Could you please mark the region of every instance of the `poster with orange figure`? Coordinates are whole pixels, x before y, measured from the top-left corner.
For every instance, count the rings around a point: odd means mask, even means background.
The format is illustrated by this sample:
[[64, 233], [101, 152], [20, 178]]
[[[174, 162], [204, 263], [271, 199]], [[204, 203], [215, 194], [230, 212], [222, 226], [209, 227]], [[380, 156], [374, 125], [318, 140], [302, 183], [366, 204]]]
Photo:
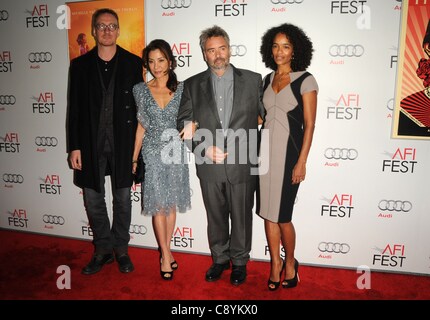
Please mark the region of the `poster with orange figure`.
[[117, 44], [123, 48], [135, 54], [140, 57], [145, 44], [144, 19], [144, 0], [129, 0], [125, 1], [115, 0], [103, 0], [101, 1], [70, 2], [66, 3], [70, 10], [70, 26], [68, 33], [69, 59], [71, 60], [85, 53], [93, 48], [96, 44], [92, 34], [92, 28], [91, 26], [93, 13], [98, 9], [103, 8], [108, 8], [112, 9], [117, 13], [119, 18], [120, 34], [117, 40]]
[[394, 138], [417, 139], [430, 139], [430, 6], [426, 0], [403, 0], [402, 5], [401, 31], [399, 41], [399, 51], [397, 77], [392, 136]]

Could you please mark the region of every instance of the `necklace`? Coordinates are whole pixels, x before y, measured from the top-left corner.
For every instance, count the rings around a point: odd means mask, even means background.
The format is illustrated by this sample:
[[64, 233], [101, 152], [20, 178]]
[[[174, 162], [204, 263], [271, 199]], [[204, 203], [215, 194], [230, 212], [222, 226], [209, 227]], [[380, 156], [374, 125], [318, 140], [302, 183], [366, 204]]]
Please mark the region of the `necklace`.
[[292, 71], [293, 70], [290, 70], [286, 72], [282, 72], [282, 73], [278, 71], [274, 73], [276, 74], [274, 75], [277, 75], [281, 77], [285, 75], [289, 75]]
[[275, 76], [273, 80], [273, 88], [276, 88], [276, 90], [274, 91], [278, 92], [287, 85], [289, 81], [288, 77], [291, 71], [290, 69], [290, 71], [282, 73], [276, 73], [275, 71]]

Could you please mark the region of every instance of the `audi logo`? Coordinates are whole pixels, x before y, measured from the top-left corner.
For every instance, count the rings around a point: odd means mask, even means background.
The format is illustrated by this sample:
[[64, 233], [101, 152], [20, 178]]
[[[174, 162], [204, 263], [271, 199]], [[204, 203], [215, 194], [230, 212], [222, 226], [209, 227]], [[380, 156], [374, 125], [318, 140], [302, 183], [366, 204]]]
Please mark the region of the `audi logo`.
[[9, 18], [9, 14], [8, 11], [4, 10], [0, 10], [0, 21], [4, 21], [8, 19]]
[[344, 243], [323, 242], [322, 242], [320, 242], [318, 246], [318, 250], [322, 252], [337, 253], [347, 254], [350, 250], [350, 246], [348, 244]]
[[395, 110], [394, 109], [394, 105], [393, 107], [394, 103], [394, 99], [393, 98], [389, 100], [388, 99], [387, 105], [387, 109], [391, 111]]
[[345, 160], [355, 160], [358, 156], [358, 152], [356, 149], [338, 148], [327, 148], [324, 153], [325, 158], [329, 159], [333, 159], [340, 160], [340, 159]]
[[378, 208], [383, 211], [394, 211], [401, 212], [399, 211], [405, 212], [409, 212], [412, 208], [412, 204], [410, 201], [392, 200], [381, 200], [378, 205]]
[[305, 0], [271, 0], [271, 3], [274, 4], [294, 4], [294, 3], [298, 4], [303, 2]]
[[348, 44], [350, 45], [333, 45], [329, 48], [329, 52], [330, 56], [335, 57], [361, 57], [364, 53], [364, 47], [361, 45], [354, 45]]
[[164, 9], [175, 9], [186, 8], [190, 7], [190, 6], [192, 2], [191, 0], [162, 0], [161, 3], [161, 7]]
[[0, 95], [0, 105], [14, 105], [16, 101], [16, 97], [13, 95]]
[[63, 225], [65, 222], [65, 221], [64, 217], [60, 216], [50, 215], [45, 215], [47, 214], [43, 215], [43, 222], [49, 224]]
[[230, 48], [231, 56], [243, 56], [247, 53], [247, 49], [246, 46], [242, 45], [231, 45]]
[[137, 225], [131, 224], [129, 229], [129, 233], [132, 234], [138, 234], [145, 235], [147, 232], [147, 228], [145, 226], [141, 225]]
[[29, 53], [28, 58], [29, 62], [34, 63], [38, 62], [36, 63], [42, 62], [40, 63], [46, 62], [50, 62], [52, 59], [52, 54], [49, 52], [31, 52], [33, 53]]
[[17, 183], [22, 184], [24, 180], [23, 176], [19, 174], [12, 174], [7, 173], [3, 174], [3, 181], [6, 183]]
[[54, 147], [58, 145], [58, 141], [56, 137], [41, 137], [39, 136], [35, 138], [35, 144], [38, 146], [49, 146]]

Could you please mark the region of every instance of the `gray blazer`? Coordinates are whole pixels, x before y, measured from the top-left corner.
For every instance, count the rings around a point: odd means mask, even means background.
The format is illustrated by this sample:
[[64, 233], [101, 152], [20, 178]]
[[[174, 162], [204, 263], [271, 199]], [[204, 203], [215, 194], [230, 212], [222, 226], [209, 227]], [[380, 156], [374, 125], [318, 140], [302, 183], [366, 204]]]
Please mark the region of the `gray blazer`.
[[[234, 79], [233, 107], [227, 132], [223, 131], [220, 121], [212, 86], [210, 69], [193, 76], [184, 81], [184, 88], [178, 113], [177, 124], [179, 132], [184, 126], [185, 121], [195, 121], [199, 122], [199, 128], [195, 134], [191, 148], [195, 155], [197, 172], [199, 179], [209, 182], [229, 182], [233, 184], [244, 183], [257, 177], [251, 175], [251, 168], [257, 165], [258, 116], [264, 117], [264, 108], [262, 104], [262, 78], [260, 74], [248, 70], [235, 68], [232, 64]], [[204, 157], [206, 148], [214, 144], [229, 154], [226, 160], [221, 164], [210, 163], [209, 159]]]

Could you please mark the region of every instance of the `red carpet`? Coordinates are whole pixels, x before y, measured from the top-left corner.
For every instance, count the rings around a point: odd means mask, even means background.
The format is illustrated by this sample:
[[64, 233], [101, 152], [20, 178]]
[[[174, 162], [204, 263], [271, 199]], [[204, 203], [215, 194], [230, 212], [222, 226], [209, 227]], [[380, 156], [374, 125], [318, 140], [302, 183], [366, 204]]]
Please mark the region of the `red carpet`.
[[[90, 260], [93, 249], [92, 244], [86, 241], [4, 230], [0, 230], [1, 255], [0, 274], [0, 300], [185, 300], [225, 300], [285, 300], [430, 300], [430, 277], [412, 275], [372, 272], [371, 277], [371, 289], [357, 289], [356, 282], [359, 275], [354, 270], [350, 270], [305, 266], [301, 265], [298, 271], [301, 281], [297, 287], [292, 289], [280, 289], [271, 293], [266, 286], [269, 269], [269, 262], [250, 261], [248, 265], [248, 276], [245, 283], [237, 287], [232, 286], [229, 282], [230, 271], [226, 271], [218, 282], [207, 283], [204, 279], [204, 275], [211, 262], [210, 256], [175, 252], [175, 256], [180, 268], [175, 272], [173, 281], [162, 281], [159, 270], [158, 250], [131, 247], [129, 253], [135, 265], [135, 271], [129, 274], [120, 274], [116, 262], [105, 266], [100, 273], [90, 276], [80, 275], [81, 268]], [[71, 268], [71, 289], [57, 289], [57, 279], [63, 274], [56, 271], [61, 264]]]

